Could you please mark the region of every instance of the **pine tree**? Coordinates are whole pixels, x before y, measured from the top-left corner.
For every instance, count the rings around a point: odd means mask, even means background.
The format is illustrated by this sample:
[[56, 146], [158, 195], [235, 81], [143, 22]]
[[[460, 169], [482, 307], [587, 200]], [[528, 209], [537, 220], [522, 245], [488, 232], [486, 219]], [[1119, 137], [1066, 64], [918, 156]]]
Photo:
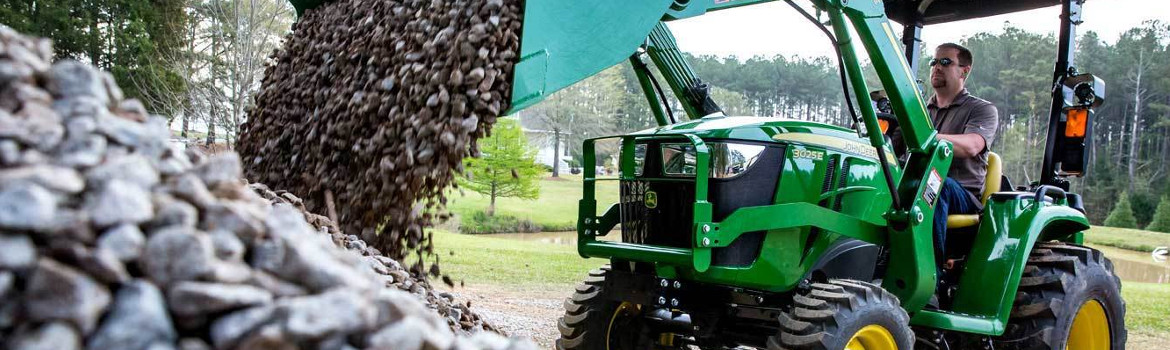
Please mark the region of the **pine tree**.
[[1130, 202], [1129, 197], [1127, 192], [1122, 192], [1114, 208], [1104, 222], [1105, 226], [1121, 228], [1137, 228], [1136, 218], [1134, 216]]
[[1150, 223], [1146, 228], [1146, 230], [1159, 232], [1170, 233], [1170, 194], [1162, 197], [1160, 202], [1154, 214]]
[[477, 158], [465, 158], [464, 165], [469, 177], [458, 180], [460, 185], [473, 191], [490, 197], [490, 203], [486, 213], [490, 216], [494, 214], [495, 205], [497, 197], [511, 197], [527, 199], [536, 199], [539, 195], [540, 186], [538, 180], [542, 170], [535, 162], [534, 152], [529, 149], [525, 136], [516, 120], [508, 118], [499, 120], [492, 129], [491, 136], [480, 140], [478, 144], [481, 155]]

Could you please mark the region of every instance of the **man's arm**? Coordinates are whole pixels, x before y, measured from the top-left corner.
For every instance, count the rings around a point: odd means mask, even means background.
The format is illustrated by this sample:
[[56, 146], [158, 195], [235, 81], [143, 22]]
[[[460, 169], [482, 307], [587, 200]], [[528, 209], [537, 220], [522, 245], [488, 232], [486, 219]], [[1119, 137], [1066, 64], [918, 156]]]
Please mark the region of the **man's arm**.
[[983, 136], [973, 133], [965, 134], [942, 134], [936, 135], [941, 139], [951, 142], [953, 145], [956, 158], [971, 158], [981, 153], [986, 148], [986, 142]]
[[969, 158], [977, 156], [988, 150], [990, 144], [994, 141], [995, 135], [998, 125], [998, 112], [993, 104], [987, 103], [972, 110], [967, 123], [962, 134], [941, 134], [937, 137], [949, 141], [953, 144], [956, 158]]

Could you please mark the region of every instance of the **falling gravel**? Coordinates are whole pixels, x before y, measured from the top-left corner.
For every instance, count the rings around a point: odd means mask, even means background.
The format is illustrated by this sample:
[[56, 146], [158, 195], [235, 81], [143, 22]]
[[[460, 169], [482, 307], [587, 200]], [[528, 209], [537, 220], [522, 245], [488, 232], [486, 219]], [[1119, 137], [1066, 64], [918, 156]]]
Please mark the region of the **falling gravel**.
[[[518, 0], [339, 0], [308, 11], [295, 24], [282, 49], [272, 55], [275, 63], [267, 69], [260, 93], [236, 144], [248, 178], [298, 195], [310, 212], [327, 213], [340, 224], [342, 231], [360, 235], [393, 258], [402, 259], [414, 252], [423, 257], [432, 251], [431, 239], [423, 229], [438, 219], [444, 219], [445, 191], [455, 185], [454, 177], [462, 171], [462, 158], [476, 154], [476, 140], [488, 134], [493, 123], [510, 101], [512, 68], [517, 59], [522, 12]], [[422, 271], [422, 264], [414, 264], [413, 270]]]
[[109, 74], [75, 61], [48, 62], [53, 55], [49, 40], [25, 37], [0, 24], [0, 349], [532, 349], [531, 342], [499, 336], [466, 304], [437, 291], [355, 235], [347, 235], [328, 217], [315, 214], [295, 195], [243, 180], [240, 158], [232, 152], [209, 157], [180, 149], [170, 142], [165, 118], [147, 115], [139, 101], [122, 99], [122, 93]]

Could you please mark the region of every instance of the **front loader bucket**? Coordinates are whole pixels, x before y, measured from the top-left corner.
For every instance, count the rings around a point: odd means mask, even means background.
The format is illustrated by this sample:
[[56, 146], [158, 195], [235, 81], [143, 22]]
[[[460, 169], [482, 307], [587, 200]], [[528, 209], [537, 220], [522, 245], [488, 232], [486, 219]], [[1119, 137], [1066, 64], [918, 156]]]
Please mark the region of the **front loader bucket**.
[[[531, 0], [523, 2], [524, 16], [519, 59], [514, 70], [512, 100], [507, 114], [526, 108], [559, 90], [591, 76], [630, 57], [645, 40], [650, 32], [669, 10], [673, 0], [644, 0], [634, 1], [618, 0], [572, 1]], [[289, 0], [299, 15], [332, 0]]]

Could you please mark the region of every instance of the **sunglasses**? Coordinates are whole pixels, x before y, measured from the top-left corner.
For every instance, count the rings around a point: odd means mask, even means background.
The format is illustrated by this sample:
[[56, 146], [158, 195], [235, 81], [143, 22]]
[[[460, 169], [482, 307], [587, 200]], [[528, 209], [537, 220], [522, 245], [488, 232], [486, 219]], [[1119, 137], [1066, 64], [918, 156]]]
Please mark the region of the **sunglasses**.
[[[941, 59], [931, 59], [929, 62], [929, 66], [934, 66], [938, 64], [940, 64], [944, 67], [948, 67], [956, 62], [949, 58], [943, 58]], [[963, 65], [959, 64], [961, 65], [959, 66], [965, 66]]]

